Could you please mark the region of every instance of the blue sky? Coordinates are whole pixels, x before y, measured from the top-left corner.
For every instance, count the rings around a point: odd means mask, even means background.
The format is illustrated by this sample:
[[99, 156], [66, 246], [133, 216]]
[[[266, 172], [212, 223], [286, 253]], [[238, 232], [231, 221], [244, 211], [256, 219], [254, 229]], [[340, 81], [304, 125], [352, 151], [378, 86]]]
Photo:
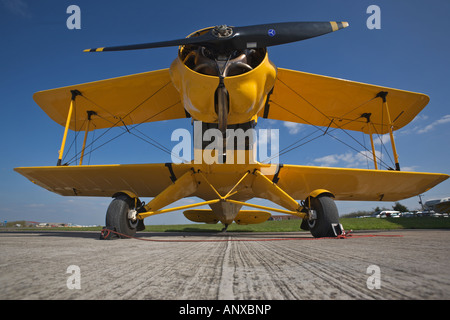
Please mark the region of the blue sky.
[[[402, 168], [414, 171], [449, 173], [450, 112], [448, 99], [450, 60], [450, 44], [447, 25], [450, 2], [446, 0], [418, 1], [344, 0], [292, 1], [234, 1], [220, 2], [192, 0], [188, 1], [54, 1], [0, 0], [0, 36], [2, 47], [0, 54], [0, 94], [2, 150], [0, 160], [0, 221], [23, 220], [61, 222], [80, 224], [104, 224], [104, 217], [110, 199], [61, 197], [36, 186], [14, 171], [13, 167], [55, 165], [64, 129], [55, 123], [33, 102], [33, 92], [168, 67], [178, 52], [176, 47], [136, 51], [96, 54], [86, 54], [81, 51], [87, 48], [168, 40], [183, 37], [201, 28], [222, 24], [241, 26], [273, 22], [302, 21], [348, 21], [351, 25], [347, 29], [310, 40], [269, 48], [269, 58], [280, 67], [423, 93], [430, 96], [430, 103], [412, 123], [395, 133], [397, 147]], [[367, 161], [353, 150], [326, 136], [316, 141], [281, 156], [280, 162], [288, 164], [367, 168]], [[169, 155], [133, 137], [125, 135], [91, 154], [90, 164], [164, 162], [170, 161]], [[177, 128], [191, 129], [189, 119], [147, 124], [139, 128], [171, 149], [175, 143], [170, 141], [170, 133]], [[279, 128], [282, 148], [310, 133], [310, 127], [280, 122], [260, 121], [257, 128]], [[370, 210], [377, 206], [391, 207], [391, 202], [337, 202], [341, 215], [356, 210]], [[70, 30], [66, 27], [67, 7], [74, 4], [81, 8], [81, 30]], [[365, 23], [370, 15], [365, 11], [372, 3], [381, 7], [381, 29], [369, 30]], [[179, 212], [146, 219], [146, 224], [186, 223], [187, 219]], [[450, 181], [446, 181], [423, 195], [424, 200], [450, 196]], [[419, 209], [418, 197], [400, 201], [411, 209]], [[128, 152], [130, 146], [140, 151], [135, 154]], [[116, 131], [104, 138], [111, 138], [121, 131]], [[355, 133], [355, 137], [361, 140], [363, 135]], [[195, 201], [187, 198], [181, 204]], [[386, 162], [391, 163], [383, 150]]]

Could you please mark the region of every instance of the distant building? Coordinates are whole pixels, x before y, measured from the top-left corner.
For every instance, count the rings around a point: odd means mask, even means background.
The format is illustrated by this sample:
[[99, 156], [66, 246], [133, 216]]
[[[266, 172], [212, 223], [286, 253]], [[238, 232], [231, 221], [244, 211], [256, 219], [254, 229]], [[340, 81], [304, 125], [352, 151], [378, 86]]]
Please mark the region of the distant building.
[[45, 223], [40, 223], [36, 226], [39, 227], [66, 227], [69, 225], [65, 223], [59, 223], [43, 222]]

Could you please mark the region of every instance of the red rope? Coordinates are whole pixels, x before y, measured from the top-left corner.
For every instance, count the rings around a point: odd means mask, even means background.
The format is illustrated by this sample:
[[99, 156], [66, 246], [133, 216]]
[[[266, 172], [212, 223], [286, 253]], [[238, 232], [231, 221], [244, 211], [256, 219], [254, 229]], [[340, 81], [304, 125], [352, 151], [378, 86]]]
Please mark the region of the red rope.
[[371, 234], [367, 235], [356, 235], [352, 234], [352, 229], [348, 232], [343, 231], [342, 234], [335, 237], [306, 238], [302, 237], [302, 238], [297, 237], [293, 238], [277, 238], [255, 239], [181, 239], [177, 240], [173, 239], [170, 240], [166, 239], [148, 239], [140, 238], [123, 234], [110, 229], [104, 228], [101, 232], [102, 239], [106, 239], [111, 233], [113, 233], [120, 236], [137, 240], [145, 241], [158, 242], [217, 242], [240, 241], [244, 242], [257, 241], [276, 241], [299, 240], [311, 240], [334, 239], [343, 239], [358, 238], [381, 237], [403, 237], [403, 235], [375, 235]]

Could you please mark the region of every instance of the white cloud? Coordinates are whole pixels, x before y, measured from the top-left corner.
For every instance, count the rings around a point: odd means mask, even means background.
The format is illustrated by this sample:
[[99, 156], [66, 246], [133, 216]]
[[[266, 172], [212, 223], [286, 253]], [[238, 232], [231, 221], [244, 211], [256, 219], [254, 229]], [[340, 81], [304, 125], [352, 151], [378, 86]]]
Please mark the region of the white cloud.
[[313, 160], [315, 163], [319, 163], [319, 165], [326, 166], [331, 166], [339, 162], [337, 155], [329, 155], [319, 158], [317, 158]]
[[[361, 166], [363, 165], [367, 167], [367, 162], [369, 161], [370, 166], [373, 162], [373, 155], [372, 151], [366, 150], [358, 152], [355, 157], [355, 162], [356, 164]], [[378, 159], [382, 158], [382, 155], [380, 151], [376, 150], [375, 149], [375, 153], [377, 160], [378, 163], [379, 161]]]
[[435, 121], [421, 129], [420, 129], [416, 132], [419, 133], [419, 134], [428, 132], [432, 130], [437, 126], [442, 124], [449, 123], [450, 121], [450, 115], [446, 115], [441, 118]]
[[418, 167], [419, 166], [404, 166], [406, 167], [401, 167], [401, 170], [407, 172], [415, 172]]
[[284, 121], [283, 124], [286, 128], [288, 128], [290, 134], [297, 134], [301, 129], [303, 125], [299, 123], [290, 122], [286, 121]]
[[338, 154], [334, 154], [314, 159], [313, 161], [317, 163], [322, 166], [331, 166], [335, 165], [339, 163], [343, 163], [347, 165], [352, 164], [355, 160], [355, 158], [353, 153], [349, 152], [350, 153]]
[[[314, 159], [313, 161], [321, 166], [334, 167], [332, 166], [359, 168], [367, 168], [368, 165], [371, 166], [373, 165], [373, 157], [371, 151], [361, 151], [357, 153], [350, 152], [339, 154], [334, 154]], [[378, 151], [376, 151], [376, 156], [379, 158], [382, 154]]]
[[419, 122], [423, 120], [427, 120], [429, 117], [427, 115], [423, 115], [419, 114], [410, 122], [412, 123]]
[[385, 144], [390, 143], [390, 134], [385, 134], [380, 136], [374, 137], [373, 136], [374, 144], [375, 145], [382, 145], [380, 144], [387, 145]]

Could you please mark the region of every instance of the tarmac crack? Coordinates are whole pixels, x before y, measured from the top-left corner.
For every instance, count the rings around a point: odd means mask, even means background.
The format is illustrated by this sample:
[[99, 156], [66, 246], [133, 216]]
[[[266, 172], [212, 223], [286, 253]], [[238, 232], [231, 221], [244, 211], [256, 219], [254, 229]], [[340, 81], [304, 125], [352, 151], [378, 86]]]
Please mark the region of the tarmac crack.
[[[227, 246], [225, 250], [224, 257], [222, 262], [222, 266], [220, 280], [218, 290], [218, 300], [229, 300], [234, 299], [233, 286], [233, 282], [235, 266], [230, 266], [231, 263], [230, 258], [230, 253], [232, 245], [232, 241], [227, 241]], [[230, 237], [227, 238], [230, 240]]]

